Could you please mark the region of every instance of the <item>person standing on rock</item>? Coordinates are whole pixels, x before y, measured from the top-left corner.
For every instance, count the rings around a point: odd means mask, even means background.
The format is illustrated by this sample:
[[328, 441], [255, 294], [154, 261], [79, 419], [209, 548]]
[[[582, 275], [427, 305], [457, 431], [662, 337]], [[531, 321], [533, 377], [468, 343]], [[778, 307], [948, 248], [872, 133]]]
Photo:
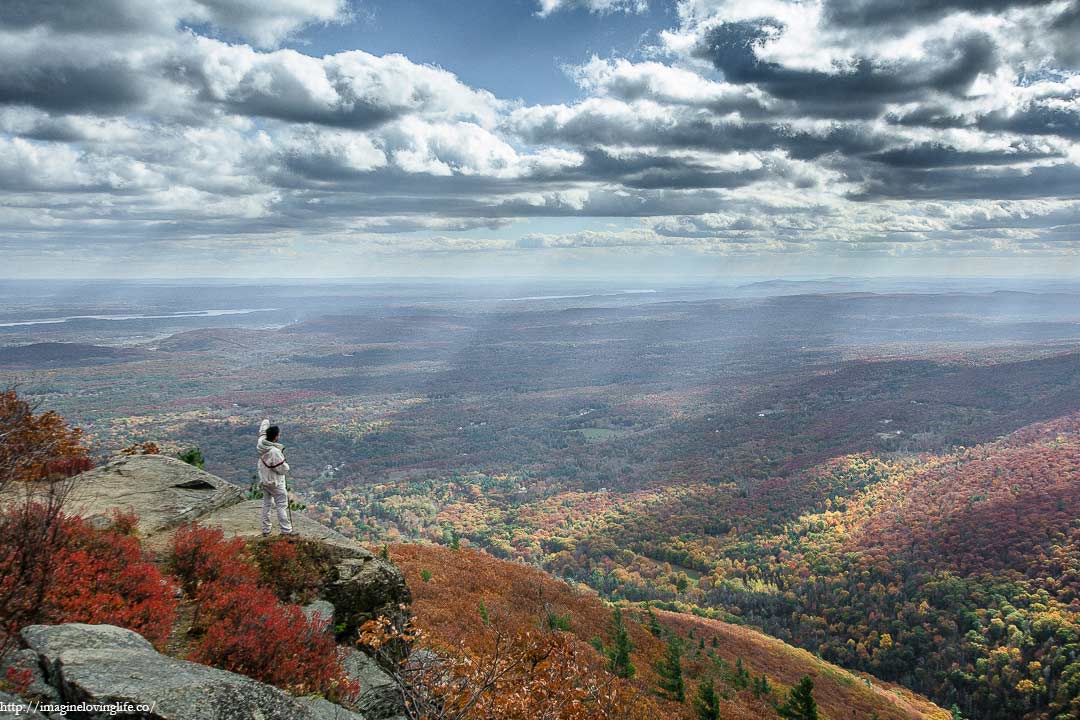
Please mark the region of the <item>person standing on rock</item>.
[[259, 455], [258, 474], [260, 488], [263, 493], [263, 503], [261, 517], [262, 536], [268, 536], [272, 531], [271, 510], [276, 507], [279, 527], [282, 535], [291, 535], [293, 531], [289, 514], [286, 484], [286, 475], [290, 469], [283, 452], [284, 446], [276, 441], [280, 434], [279, 426], [271, 425], [269, 419], [264, 419], [260, 425], [259, 438], [257, 446]]

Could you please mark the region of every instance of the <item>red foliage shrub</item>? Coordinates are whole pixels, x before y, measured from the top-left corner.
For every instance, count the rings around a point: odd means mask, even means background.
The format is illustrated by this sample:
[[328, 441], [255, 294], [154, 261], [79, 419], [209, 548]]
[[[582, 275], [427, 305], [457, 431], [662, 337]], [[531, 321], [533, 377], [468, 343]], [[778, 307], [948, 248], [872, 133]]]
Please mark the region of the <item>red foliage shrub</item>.
[[[136, 538], [119, 529], [96, 530], [77, 517], [61, 516], [47, 550], [52, 559], [47, 570], [48, 577], [23, 579], [22, 585], [28, 592], [35, 587], [43, 587], [41, 598], [28, 595], [22, 599], [23, 604], [37, 603], [18, 615], [18, 624], [80, 622], [118, 625], [138, 632], [159, 647], [163, 645], [171, 629], [178, 602], [171, 587], [154, 565], [145, 558]], [[23, 513], [9, 511], [0, 517], [0, 527], [17, 532], [27, 518]], [[9, 552], [9, 543], [1, 542], [3, 554]], [[17, 586], [4, 589], [18, 594]], [[17, 631], [20, 627], [8, 627], [9, 632]], [[10, 581], [6, 576], [0, 584]]]
[[314, 692], [336, 699], [352, 697], [360, 688], [347, 678], [341, 664], [341, 651], [321, 623], [310, 622], [298, 606], [280, 604], [269, 589], [255, 585], [225, 586], [213, 583], [202, 587], [199, 613], [210, 625], [204, 637], [191, 656], [193, 660], [247, 675], [299, 695]]
[[196, 595], [200, 586], [210, 583], [232, 586], [257, 583], [258, 572], [245, 558], [246, 550], [243, 540], [236, 538], [226, 541], [222, 529], [191, 524], [179, 528], [175, 533], [168, 560], [169, 571], [178, 578], [187, 595]]
[[32, 671], [28, 668], [20, 668], [12, 666], [7, 668], [4, 678], [0, 685], [3, 689], [16, 695], [25, 695], [28, 691], [33, 678]]
[[196, 627], [206, 632], [190, 656], [192, 660], [246, 675], [296, 694], [317, 692], [332, 699], [350, 699], [360, 688], [347, 678], [341, 663], [342, 653], [321, 621], [309, 621], [298, 606], [281, 604], [271, 589], [259, 584], [257, 570], [247, 557], [243, 542], [237, 539], [225, 540], [220, 529], [189, 526], [179, 529], [174, 537], [170, 565], [198, 603]]
[[137, 515], [132, 511], [125, 512], [115, 508], [111, 514], [112, 530], [121, 535], [132, 536], [136, 536], [139, 520]]

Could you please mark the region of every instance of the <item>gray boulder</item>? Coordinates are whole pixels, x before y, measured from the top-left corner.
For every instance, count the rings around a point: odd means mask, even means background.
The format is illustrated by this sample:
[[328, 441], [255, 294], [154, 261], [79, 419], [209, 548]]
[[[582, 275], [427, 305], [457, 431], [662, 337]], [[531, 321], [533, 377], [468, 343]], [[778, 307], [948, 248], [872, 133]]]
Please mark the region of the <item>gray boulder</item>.
[[368, 553], [364, 556], [346, 557], [338, 561], [330, 572], [323, 590], [323, 597], [333, 604], [335, 621], [342, 629], [341, 635], [351, 639], [363, 624], [380, 616], [395, 618], [402, 616], [411, 602], [411, 593], [399, 568]]
[[[161, 655], [144, 639], [132, 631], [112, 626], [73, 624], [52, 626], [29, 626], [20, 633], [23, 643], [37, 654], [50, 684], [58, 689], [64, 702], [127, 703], [144, 706], [138, 716], [154, 720], [327, 720], [326, 707], [313, 708], [310, 703], [302, 702], [273, 687], [234, 673]], [[355, 720], [356, 715], [339, 716]]]
[[360, 682], [360, 695], [356, 702], [357, 709], [371, 720], [385, 720], [403, 715], [406, 711], [403, 697], [398, 685], [389, 674], [382, 669], [379, 664], [363, 652], [356, 650], [350, 650], [343, 659], [343, 666], [350, 678]]
[[107, 516], [114, 510], [133, 511], [139, 518], [140, 530], [146, 534], [153, 534], [200, 518], [218, 508], [235, 504], [243, 499], [243, 491], [238, 487], [177, 459], [159, 455], [139, 455], [122, 457], [77, 476], [67, 510], [86, 517]]
[[0, 720], [47, 720], [43, 715], [31, 709], [30, 705], [26, 700], [4, 692], [0, 692]]
[[324, 625], [328, 626], [333, 623], [334, 609], [333, 604], [325, 600], [317, 600], [301, 608], [308, 620], [311, 621], [318, 617]]
[[307, 696], [296, 698], [297, 702], [306, 707], [312, 714], [313, 720], [365, 720], [364, 716], [332, 703], [321, 697]]
[[[226, 537], [238, 537], [249, 539], [261, 537], [261, 516], [262, 500], [246, 500], [215, 509], [199, 520], [201, 524], [220, 527]], [[298, 512], [293, 512], [291, 517], [295, 539], [318, 541], [328, 548], [340, 548], [350, 553], [360, 552], [370, 554], [366, 549], [332, 529]], [[273, 523], [277, 534], [277, 521], [275, 515]]]
[[15, 649], [7, 653], [0, 661], [0, 679], [8, 677], [9, 670], [18, 673], [27, 673], [30, 681], [24, 693], [25, 698], [40, 700], [44, 702], [54, 702], [60, 699], [59, 692], [47, 682], [36, 651], [28, 649]]

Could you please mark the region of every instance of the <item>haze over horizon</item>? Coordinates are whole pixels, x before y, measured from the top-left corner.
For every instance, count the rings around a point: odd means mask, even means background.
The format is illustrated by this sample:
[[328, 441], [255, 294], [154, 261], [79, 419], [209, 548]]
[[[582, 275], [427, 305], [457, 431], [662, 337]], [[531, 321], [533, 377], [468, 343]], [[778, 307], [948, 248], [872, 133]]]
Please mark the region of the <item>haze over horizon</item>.
[[764, 0], [477, 0], [467, 3], [373, 0], [104, 0], [90, 3], [1, 0], [0, 17], [0, 241], [5, 277], [216, 278], [694, 278], [873, 276], [1076, 277], [1080, 267], [1080, 6], [1073, 0], [898, 2], [894, 0]]

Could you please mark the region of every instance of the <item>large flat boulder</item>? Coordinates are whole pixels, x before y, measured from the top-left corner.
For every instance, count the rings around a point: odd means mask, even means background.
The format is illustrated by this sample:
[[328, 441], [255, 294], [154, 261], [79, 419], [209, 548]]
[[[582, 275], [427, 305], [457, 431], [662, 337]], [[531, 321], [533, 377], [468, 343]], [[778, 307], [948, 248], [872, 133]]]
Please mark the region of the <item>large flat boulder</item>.
[[242, 502], [244, 495], [241, 488], [177, 459], [160, 455], [138, 455], [115, 459], [104, 465], [77, 476], [68, 507], [72, 512], [87, 517], [109, 515], [113, 510], [132, 511], [139, 517], [141, 532], [154, 534], [206, 516], [216, 509]]
[[108, 625], [72, 624], [51, 626], [29, 626], [20, 633], [24, 645], [38, 654], [49, 683], [57, 689], [65, 702], [121, 703], [147, 706], [138, 716], [152, 720], [327, 720], [334, 717], [343, 720], [364, 720], [361, 716], [328, 703], [311, 703], [294, 698], [278, 689], [241, 675], [159, 654], [146, 640], [132, 631]]
[[[220, 527], [227, 537], [255, 538], [261, 536], [261, 516], [262, 500], [247, 500], [225, 507], [219, 507], [198, 520], [200, 524]], [[373, 555], [367, 549], [336, 531], [318, 522], [299, 513], [292, 513], [291, 518], [294, 532], [297, 538], [319, 541], [329, 548], [336, 548], [344, 555], [355, 557], [369, 557]], [[276, 514], [272, 514], [275, 534], [277, 531]]]

